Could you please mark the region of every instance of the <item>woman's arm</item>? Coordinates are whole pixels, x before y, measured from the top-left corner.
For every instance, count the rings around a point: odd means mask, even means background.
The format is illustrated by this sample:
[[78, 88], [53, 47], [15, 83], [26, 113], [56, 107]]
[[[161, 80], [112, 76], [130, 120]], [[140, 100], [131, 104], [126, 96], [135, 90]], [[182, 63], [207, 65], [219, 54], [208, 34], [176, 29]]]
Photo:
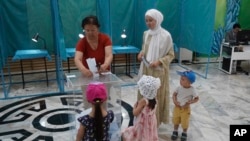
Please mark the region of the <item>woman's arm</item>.
[[144, 100], [143, 98], [136, 103], [138, 104], [135, 104], [133, 110], [133, 114], [134, 116], [138, 116], [139, 115], [146, 104], [145, 98]]
[[142, 61], [142, 57], [144, 56], [144, 48], [145, 40], [145, 36], [146, 32], [144, 32], [143, 35], [143, 40], [142, 49], [138, 55], [137, 54], [137, 59], [140, 61]]
[[79, 71], [85, 76], [92, 76], [93, 75], [92, 72], [85, 67], [84, 66], [82, 63], [83, 53], [79, 51], [76, 51], [74, 59], [75, 64]]
[[140, 61], [142, 61], [142, 57], [144, 56], [144, 52], [143, 51], [139, 51], [141, 52], [137, 55], [137, 59]]
[[101, 72], [106, 71], [108, 70], [106, 69], [110, 66], [113, 59], [112, 46], [106, 46], [105, 49], [105, 58], [104, 63], [100, 66], [100, 70]]
[[159, 58], [158, 62], [159, 60], [161, 65], [167, 65], [165, 67], [171, 63], [171, 62], [174, 58], [175, 57], [173, 47], [171, 48], [170, 49], [166, 55], [161, 58]]
[[80, 123], [80, 127], [79, 127], [76, 139], [76, 141], [82, 141], [83, 137], [84, 139], [85, 127], [81, 124]]

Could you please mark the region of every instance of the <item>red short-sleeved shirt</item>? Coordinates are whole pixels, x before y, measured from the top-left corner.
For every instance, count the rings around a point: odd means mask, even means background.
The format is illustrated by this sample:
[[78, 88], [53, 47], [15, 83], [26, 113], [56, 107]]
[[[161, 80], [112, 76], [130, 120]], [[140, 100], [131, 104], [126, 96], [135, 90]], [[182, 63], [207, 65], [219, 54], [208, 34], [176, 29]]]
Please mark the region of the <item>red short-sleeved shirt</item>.
[[108, 35], [101, 33], [99, 33], [98, 36], [98, 46], [96, 50], [93, 50], [90, 46], [85, 37], [79, 40], [76, 46], [76, 51], [79, 51], [83, 53], [83, 57], [82, 62], [85, 67], [89, 69], [87, 64], [86, 59], [91, 58], [95, 58], [97, 64], [103, 64], [105, 60], [105, 47], [107, 46], [111, 46], [112, 44], [112, 43]]

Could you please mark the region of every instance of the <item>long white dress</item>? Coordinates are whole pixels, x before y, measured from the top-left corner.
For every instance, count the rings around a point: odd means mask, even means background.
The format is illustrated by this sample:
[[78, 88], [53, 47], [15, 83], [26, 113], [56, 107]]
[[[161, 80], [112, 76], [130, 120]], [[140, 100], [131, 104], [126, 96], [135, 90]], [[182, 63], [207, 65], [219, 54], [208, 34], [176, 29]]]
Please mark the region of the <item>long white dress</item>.
[[[165, 123], [165, 124], [169, 123], [169, 105], [170, 99], [169, 94], [170, 96], [169, 85], [169, 67], [171, 62], [174, 58], [174, 53], [172, 39], [170, 34], [165, 38], [170, 38], [170, 43], [163, 42], [161, 45], [164, 46], [161, 48], [169, 48], [169, 50], [164, 54], [159, 56], [158, 60], [162, 63], [161, 68], [162, 69], [156, 69], [150, 68], [145, 65], [142, 66], [142, 74], [149, 75], [158, 78], [160, 78], [161, 82], [161, 86], [158, 90], [157, 93], [158, 107], [156, 111], [156, 115], [158, 124], [158, 127], [161, 123]], [[148, 35], [147, 38], [145, 37], [147, 33], [147, 30], [144, 34], [143, 40], [144, 42], [142, 48], [143, 53], [144, 51], [145, 58], [146, 56], [147, 58], [149, 45], [152, 37], [151, 35]], [[138, 100], [142, 98], [142, 97], [138, 90]], [[160, 47], [159, 54], [163, 53]]]

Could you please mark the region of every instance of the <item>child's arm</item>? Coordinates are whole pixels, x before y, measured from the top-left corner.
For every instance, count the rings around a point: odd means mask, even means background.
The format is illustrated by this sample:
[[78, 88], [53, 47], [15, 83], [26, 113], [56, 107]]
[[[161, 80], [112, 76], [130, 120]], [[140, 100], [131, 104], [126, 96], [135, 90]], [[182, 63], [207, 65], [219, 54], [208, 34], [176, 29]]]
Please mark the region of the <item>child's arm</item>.
[[172, 97], [173, 101], [173, 102], [175, 105], [175, 106], [179, 107], [180, 105], [180, 104], [177, 100], [177, 92], [174, 92]]
[[181, 107], [185, 108], [189, 107], [190, 104], [196, 103], [199, 99], [199, 97], [197, 96], [195, 97], [191, 100], [190, 100], [187, 102], [186, 103], [184, 106]]
[[76, 139], [76, 141], [82, 141], [84, 137], [85, 129], [85, 127], [81, 124], [80, 123], [80, 127], [79, 127]]
[[133, 115], [135, 116], [139, 115], [142, 110], [146, 104], [146, 101], [142, 98], [141, 100], [137, 102], [137, 105], [136, 103], [133, 109]]
[[187, 102], [190, 104], [196, 103], [199, 99], [199, 97], [197, 96], [193, 98], [193, 99]]

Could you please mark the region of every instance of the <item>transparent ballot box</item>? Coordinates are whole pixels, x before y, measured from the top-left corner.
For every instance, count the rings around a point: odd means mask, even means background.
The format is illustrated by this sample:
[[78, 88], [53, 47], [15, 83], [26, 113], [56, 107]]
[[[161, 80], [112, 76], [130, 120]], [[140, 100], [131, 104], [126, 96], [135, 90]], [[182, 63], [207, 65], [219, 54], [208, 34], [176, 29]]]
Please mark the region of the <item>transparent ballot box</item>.
[[87, 77], [83, 76], [80, 72], [75, 72], [77, 73], [67, 73], [65, 74], [66, 84], [71, 90], [72, 88], [72, 95], [73, 93], [72, 99], [68, 99], [67, 103], [68, 103], [69, 108], [74, 108], [75, 110], [75, 115], [70, 117], [74, 122], [75, 126], [72, 126], [72, 139], [74, 139], [75, 140], [78, 129], [80, 124], [77, 119], [78, 118], [82, 116], [90, 113], [91, 109], [91, 104], [86, 100], [86, 96], [85, 92], [88, 84], [91, 82], [101, 82], [105, 84], [107, 89], [108, 95], [108, 99], [106, 102], [107, 110], [111, 110], [114, 112], [115, 116], [113, 121], [110, 126], [110, 130], [109, 133], [111, 140], [115, 141], [119, 141], [120, 139], [121, 124], [122, 120], [121, 103], [121, 84], [122, 80], [120, 79], [115, 75], [110, 72], [93, 77]]

